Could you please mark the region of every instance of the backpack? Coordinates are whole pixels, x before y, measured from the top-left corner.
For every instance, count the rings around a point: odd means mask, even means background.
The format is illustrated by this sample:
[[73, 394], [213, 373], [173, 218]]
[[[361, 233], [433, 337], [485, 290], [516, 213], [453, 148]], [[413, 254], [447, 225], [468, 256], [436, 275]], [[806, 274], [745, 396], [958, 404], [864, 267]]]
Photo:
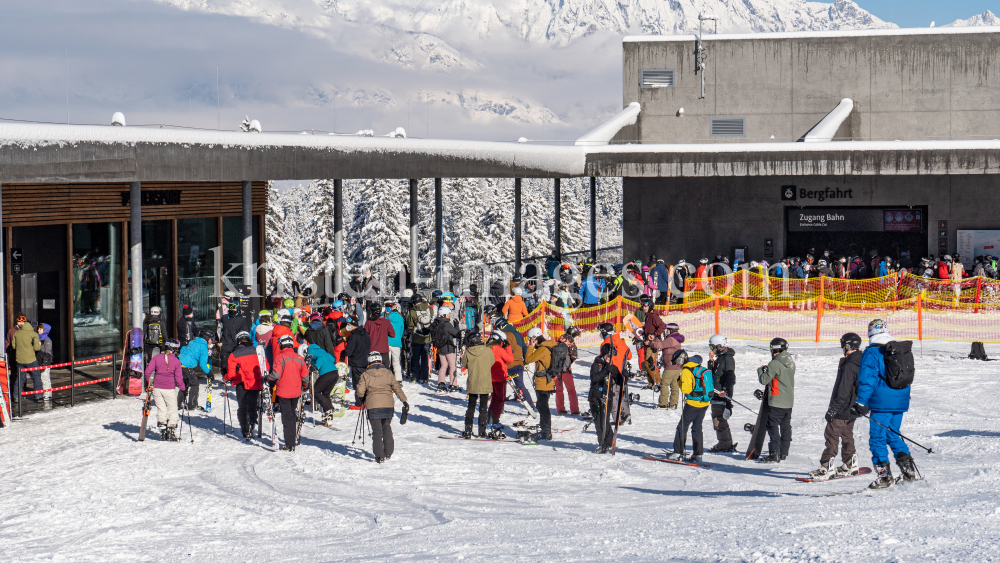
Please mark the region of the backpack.
[[415, 309], [416, 313], [415, 333], [419, 336], [426, 336], [430, 334], [430, 327], [432, 323], [432, 315], [430, 307], [422, 310]]
[[145, 340], [147, 344], [153, 345], [157, 345], [160, 343], [161, 339], [160, 323], [158, 322], [152, 322], [148, 324], [147, 329], [146, 336]]
[[475, 303], [472, 299], [467, 299], [464, 310], [466, 331], [471, 331], [476, 329], [476, 314]]
[[687, 398], [694, 401], [707, 402], [711, 400], [711, 395], [714, 390], [713, 375], [711, 371], [702, 366], [697, 366], [691, 370], [694, 376], [695, 384], [694, 388]]
[[551, 350], [550, 370], [556, 374], [561, 374], [569, 371], [572, 362], [569, 359], [569, 347], [564, 343], [559, 341]]
[[884, 357], [886, 374], [883, 379], [890, 388], [897, 390], [905, 389], [912, 384], [915, 372], [914, 359], [911, 351], [912, 341], [891, 341], [882, 346], [882, 352]]
[[987, 361], [989, 360], [982, 342], [973, 342], [972, 345], [971, 351], [969, 355], [969, 359]]
[[432, 340], [433, 345], [438, 348], [452, 344], [452, 340], [448, 334], [446, 329], [446, 325], [449, 321], [443, 319], [439, 319], [435, 321], [431, 330]]

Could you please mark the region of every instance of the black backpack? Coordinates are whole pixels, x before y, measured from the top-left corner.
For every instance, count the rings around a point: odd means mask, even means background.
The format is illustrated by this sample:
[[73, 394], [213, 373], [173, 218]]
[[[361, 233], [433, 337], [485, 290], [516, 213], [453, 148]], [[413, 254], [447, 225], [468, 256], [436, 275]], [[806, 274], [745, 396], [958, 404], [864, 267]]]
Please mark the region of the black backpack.
[[884, 357], [886, 372], [884, 379], [887, 385], [893, 389], [900, 390], [909, 387], [913, 382], [915, 370], [913, 356], [911, 350], [913, 341], [890, 341], [881, 348]]
[[973, 342], [972, 344], [971, 351], [969, 355], [969, 359], [987, 361], [989, 360], [982, 342]]
[[449, 337], [446, 326], [449, 321], [439, 318], [434, 321], [434, 322], [431, 328], [432, 341], [433, 345], [437, 348], [453, 344], [453, 340]]
[[160, 323], [157, 321], [148, 324], [147, 328], [147, 332], [145, 340], [146, 344], [153, 345], [159, 345], [161, 338]]
[[569, 347], [564, 343], [559, 341], [551, 350], [550, 371], [556, 374], [561, 374], [569, 371], [571, 364], [569, 357]]

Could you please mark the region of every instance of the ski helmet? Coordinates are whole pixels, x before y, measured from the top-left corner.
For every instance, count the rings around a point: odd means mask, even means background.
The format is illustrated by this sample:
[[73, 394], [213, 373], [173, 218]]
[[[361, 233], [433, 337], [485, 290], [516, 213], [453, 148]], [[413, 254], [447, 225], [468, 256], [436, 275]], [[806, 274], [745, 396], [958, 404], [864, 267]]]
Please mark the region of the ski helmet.
[[249, 344], [251, 342], [251, 338], [249, 332], [245, 331], [240, 331], [236, 336], [236, 342], [241, 343], [245, 342]]
[[609, 335], [615, 332], [614, 324], [608, 323], [601, 323], [597, 327], [602, 336], [606, 338]]
[[484, 316], [488, 318], [494, 316], [497, 310], [495, 306], [491, 304], [484, 306], [483, 312]]
[[371, 351], [368, 355], [368, 362], [369, 366], [376, 364], [382, 364], [382, 354], [376, 351]]
[[345, 305], [344, 301], [340, 300], [338, 300], [333, 302], [331, 306], [333, 310], [340, 311], [342, 311]]
[[208, 330], [201, 330], [198, 336], [207, 342], [211, 342], [215, 337], [214, 333]]
[[150, 308], [150, 315], [153, 316], [158, 316], [162, 314], [162, 309], [158, 306], [154, 306]]
[[290, 315], [286, 313], [282, 313], [279, 317], [279, 323], [282, 324], [291, 324], [293, 319], [292, 319], [291, 315]]
[[617, 351], [610, 343], [606, 343], [601, 346], [600, 352], [600, 356], [615, 356]]
[[695, 363], [700, 365], [703, 361], [703, 360], [702, 356], [698, 355], [693, 355], [695, 356], [690, 356], [687, 361], [688, 362]]
[[285, 299], [283, 302], [283, 306], [286, 308], [294, 308], [294, 300], [290, 299]]
[[166, 346], [167, 352], [171, 353], [175, 353], [179, 351], [181, 347], [180, 342], [176, 339], [170, 339], [166, 341]]
[[262, 309], [258, 314], [258, 318], [262, 324], [263, 323], [267, 324], [271, 323], [271, 319], [272, 315], [270, 310]]
[[382, 306], [377, 303], [373, 302], [368, 305], [368, 320], [375, 320], [379, 319], [382, 315]]
[[437, 300], [441, 298], [444, 292], [439, 289], [437, 289], [432, 291], [432, 300]]
[[716, 351], [720, 351], [727, 347], [727, 338], [721, 334], [717, 334], [710, 337], [709, 344], [710, 348]]
[[644, 295], [639, 298], [640, 307], [644, 307], [651, 306], [653, 305], [652, 300], [649, 295]]
[[449, 315], [453, 312], [452, 311], [451, 307], [445, 306], [441, 306], [438, 311], [438, 315], [442, 317]]
[[784, 339], [779, 337], [776, 337], [770, 341], [770, 349], [773, 356], [781, 353], [787, 350], [788, 346], [788, 342]]
[[502, 342], [507, 341], [506, 335], [507, 334], [500, 330], [493, 330], [491, 334], [490, 339], [498, 342]]
[[493, 328], [497, 330], [503, 330], [508, 324], [507, 320], [501, 316], [497, 316], [493, 321]]
[[[238, 300], [231, 300], [227, 302], [227, 309], [230, 311], [238, 310], [239, 308], [239, 304]], [[160, 314], [158, 313], [153, 313], [151, 309], [151, 314]]]
[[673, 354], [671, 361], [673, 365], [683, 365], [687, 362], [689, 357], [687, 352], [683, 349], [680, 349]]
[[575, 338], [579, 337], [581, 333], [579, 329], [575, 326], [571, 326], [566, 329], [565, 334], [566, 334], [571, 337]]
[[[287, 334], [281, 336], [278, 341], [280, 349], [294, 348], [294, 340], [292, 336]], [[247, 339], [249, 336], [247, 334]]]
[[482, 335], [476, 330], [472, 331], [469, 331], [465, 338], [465, 344], [466, 348], [483, 344]]
[[418, 292], [414, 292], [411, 301], [414, 305], [419, 304], [425, 302], [425, 298], [422, 294]]
[[676, 323], [669, 323], [665, 325], [665, 329], [670, 332], [670, 335], [679, 331], [679, 325]]
[[527, 332], [526, 336], [530, 339], [535, 339], [542, 336], [542, 330], [537, 327], [533, 327]]
[[854, 333], [847, 333], [842, 336], [840, 340], [841, 348], [845, 350], [845, 352], [849, 350], [858, 350], [860, 347], [862, 341], [860, 336]]
[[868, 328], [868, 334], [869, 338], [870, 338], [878, 334], [888, 333], [888, 328], [887, 323], [883, 320], [879, 319], [875, 319], [869, 323]]

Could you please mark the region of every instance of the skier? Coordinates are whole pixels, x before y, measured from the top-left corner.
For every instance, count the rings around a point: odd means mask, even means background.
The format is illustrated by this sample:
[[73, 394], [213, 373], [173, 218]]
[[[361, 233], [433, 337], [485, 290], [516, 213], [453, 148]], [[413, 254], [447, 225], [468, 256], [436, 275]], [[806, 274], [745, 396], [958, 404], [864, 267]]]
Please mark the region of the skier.
[[521, 287], [514, 287], [512, 291], [513, 295], [502, 307], [502, 312], [508, 322], [513, 323], [519, 322], [528, 315], [528, 310], [522, 297], [523, 291]]
[[308, 346], [308, 353], [312, 358], [312, 363], [316, 368], [319, 375], [313, 385], [316, 400], [320, 405], [323, 412], [323, 425], [330, 426], [334, 412], [333, 404], [330, 398], [330, 394], [339, 381], [339, 374], [334, 356], [326, 352], [320, 345], [313, 343]]
[[523, 378], [526, 352], [528, 348], [523, 336], [513, 325], [507, 322], [500, 312], [494, 312], [493, 325], [494, 331], [502, 331], [505, 335], [514, 359], [507, 364], [508, 377], [531, 408], [535, 410], [535, 404], [525, 385]]
[[369, 366], [360, 379], [357, 388], [357, 393], [362, 399], [367, 409], [369, 421], [371, 425], [373, 450], [377, 463], [381, 463], [390, 458], [394, 452], [394, 443], [391, 424], [394, 413], [393, 393], [402, 401], [404, 412], [409, 410], [407, 399], [399, 383], [391, 372], [381, 363], [381, 355], [374, 352], [369, 355]]
[[539, 328], [535, 327], [529, 330], [527, 335], [529, 346], [525, 360], [526, 364], [535, 363], [534, 376], [534, 384], [537, 401], [537, 406], [540, 422], [540, 431], [535, 440], [552, 440], [551, 425], [551, 413], [549, 409], [549, 395], [554, 389], [554, 383], [553, 379], [555, 374], [550, 372], [552, 361], [552, 349], [558, 343], [553, 340], [546, 340]]
[[686, 397], [685, 404], [675, 432], [672, 454], [668, 455], [668, 459], [679, 461], [685, 460], [686, 437], [690, 426], [691, 432], [693, 452], [691, 457], [686, 460], [699, 465], [702, 461], [703, 449], [703, 420], [709, 406], [714, 385], [711, 371], [701, 365], [703, 358], [698, 355], [688, 357], [687, 352], [682, 349], [676, 352], [671, 359], [673, 363], [683, 366], [679, 378], [679, 387]]
[[150, 312], [144, 321], [143, 326], [145, 361], [149, 363], [152, 357], [162, 352], [167, 338], [166, 324], [161, 319], [161, 308], [157, 306], [150, 307]]
[[152, 396], [157, 409], [157, 419], [161, 440], [177, 441], [176, 430], [179, 422], [178, 411], [178, 390], [185, 390], [180, 360], [175, 355], [180, 349], [179, 341], [171, 339], [164, 344], [165, 352], [154, 356], [147, 366], [145, 372], [146, 378], [151, 378], [153, 387]]
[[332, 333], [326, 328], [323, 322], [322, 317], [319, 313], [315, 313], [310, 317], [309, 327], [306, 331], [303, 339], [311, 345], [316, 345], [331, 356], [335, 353], [335, 346]]
[[605, 322], [598, 325], [598, 329], [600, 333], [604, 343], [611, 344], [617, 351], [612, 361], [623, 375], [626, 371], [624, 363], [630, 360], [632, 356], [627, 344], [615, 331], [614, 326], [610, 323]]
[[278, 324], [274, 324], [268, 344], [265, 351], [270, 354], [268, 357], [269, 361], [273, 361], [273, 359], [277, 357], [280, 352], [280, 346], [279, 341], [281, 336], [288, 335], [293, 337], [293, 341], [297, 344], [298, 340], [293, 329], [294, 320], [292, 316], [286, 312], [281, 312], [278, 317]]
[[388, 338], [396, 336], [395, 330], [390, 320], [382, 317], [383, 306], [375, 302], [370, 302], [368, 309], [368, 315], [364, 327], [370, 338], [370, 351], [375, 351], [382, 354], [382, 359], [381, 364], [385, 366], [392, 366], [389, 354], [389, 345]]
[[433, 317], [430, 306], [426, 301], [422, 294], [416, 292], [413, 296], [413, 305], [406, 318], [406, 329], [411, 333], [410, 362], [409, 378], [419, 383], [427, 383], [429, 378], [429, 356], [432, 339], [430, 328], [433, 321]]
[[193, 318], [194, 314], [194, 309], [189, 305], [185, 304], [182, 308], [181, 315], [177, 323], [177, 335], [182, 347], [185, 346], [196, 337], [199, 332]]
[[718, 334], [712, 336], [709, 341], [710, 352], [708, 366], [712, 372], [713, 384], [715, 392], [711, 401], [711, 414], [714, 428], [719, 442], [709, 450], [714, 453], [735, 451], [735, 447], [728, 421], [733, 409], [731, 398], [734, 394], [734, 389], [736, 377], [735, 372], [734, 350], [728, 347], [728, 343], [725, 336]]
[[[458, 390], [457, 383], [456, 349], [455, 339], [461, 335], [457, 326], [451, 320], [452, 308], [447, 306], [441, 306], [438, 311], [438, 316], [431, 327], [432, 341], [437, 350], [438, 358], [440, 362], [437, 390], [439, 392], [449, 392]], [[446, 383], [450, 374], [450, 385]]]
[[786, 459], [792, 437], [791, 417], [794, 400], [794, 378], [796, 367], [794, 362], [787, 351], [788, 343], [784, 338], [773, 338], [769, 344], [772, 360], [766, 365], [762, 365], [757, 371], [759, 382], [766, 386], [770, 411], [766, 424], [769, 441], [769, 454], [760, 462], [769, 463], [776, 463]]
[[563, 388], [565, 388], [568, 399], [570, 415], [580, 415], [574, 377], [572, 371], [572, 365], [578, 357], [578, 349], [573, 338], [580, 335], [580, 330], [572, 326], [567, 328], [565, 333], [559, 337], [558, 341], [567, 347], [567, 357], [564, 365], [555, 367], [557, 373], [556, 378], [556, 408], [558, 414], [566, 414], [563, 396]]
[[[251, 442], [253, 429], [258, 417], [258, 408], [263, 387], [263, 376], [255, 347], [248, 331], [242, 331], [235, 336], [237, 346], [229, 356], [224, 379], [231, 382], [234, 386], [237, 402], [237, 419], [245, 442]], [[264, 369], [268, 369], [267, 360]]]
[[911, 481], [919, 478], [918, 470], [906, 444], [899, 436], [903, 415], [909, 410], [910, 388], [892, 389], [886, 381], [887, 374], [885, 356], [885, 346], [894, 340], [888, 330], [887, 324], [882, 319], [875, 319], [868, 325], [869, 345], [862, 354], [858, 373], [858, 387], [856, 403], [852, 408], [853, 414], [864, 415], [870, 413], [869, 447], [877, 477], [868, 488], [886, 488], [894, 485], [886, 447], [891, 448], [904, 480]]
[[183, 368], [183, 374], [186, 390], [185, 395], [178, 393], [178, 405], [180, 406], [186, 397], [189, 410], [205, 410], [198, 405], [199, 389], [199, 374], [195, 371], [199, 368], [206, 377], [207, 385], [210, 385], [212, 368], [209, 351], [213, 337], [211, 331], [203, 330], [194, 338], [181, 348], [178, 358]]
[[490, 421], [488, 415], [488, 399], [493, 390], [492, 377], [492, 370], [495, 359], [492, 350], [483, 344], [482, 339], [478, 331], [472, 331], [466, 335], [465, 344], [466, 348], [461, 360], [461, 365], [468, 370], [467, 392], [468, 396], [468, 404], [465, 416], [465, 431], [461, 434], [463, 438], [472, 438], [473, 418], [478, 400], [479, 406], [478, 437], [483, 438], [487, 436], [486, 427]]
[[621, 372], [614, 365], [612, 360], [616, 350], [611, 344], [602, 344], [600, 354], [592, 363], [590, 373], [590, 386], [588, 394], [588, 400], [597, 436], [598, 446], [594, 453], [603, 454], [612, 451], [614, 434], [611, 426], [618, 423], [614, 417], [618, 412], [612, 413], [609, 402], [610, 390], [614, 383], [613, 379], [618, 379], [619, 384], [623, 384]]
[[[357, 391], [361, 375], [366, 371], [369, 365], [370, 339], [368, 333], [363, 327], [357, 326], [358, 320], [352, 319], [346, 322], [346, 328], [349, 333], [344, 350], [341, 354], [340, 361], [349, 364], [352, 387]], [[355, 404], [350, 410], [359, 410], [363, 403], [361, 394], [355, 393]]]
[[295, 341], [291, 335], [285, 335], [279, 338], [280, 353], [274, 358], [273, 371], [278, 378], [275, 388], [275, 394], [280, 408], [284, 439], [283, 451], [294, 451], [296, 444], [298, 403], [301, 398], [302, 390], [308, 387], [309, 370], [303, 358], [295, 352]]
[[494, 362], [491, 368], [491, 379], [493, 391], [490, 398], [489, 411], [494, 421], [499, 422], [504, 409], [506, 397], [506, 383], [508, 376], [508, 366], [514, 358], [506, 333], [494, 329], [487, 344], [493, 353]]
[[[855, 421], [858, 416], [850, 411], [857, 399], [858, 375], [862, 354], [858, 353], [861, 343], [861, 337], [854, 333], [848, 333], [841, 336], [840, 343], [845, 357], [840, 359], [836, 378], [828, 408], [825, 417], [827, 423], [824, 432], [826, 446], [821, 456], [819, 469], [808, 473], [811, 480], [824, 481], [834, 477], [843, 477], [859, 474], [853, 433]], [[840, 443], [844, 444], [840, 453], [844, 464], [835, 470], [835, 460]]]
[[403, 377], [403, 373], [401, 360], [402, 342], [405, 330], [404, 321], [399, 304], [395, 302], [389, 301], [384, 304], [386, 309], [384, 318], [390, 322], [394, 332], [394, 336], [389, 337], [388, 342], [391, 365], [397, 381], [402, 381]]
[[[649, 272], [650, 277], [653, 281], [653, 285], [656, 292], [656, 304], [664, 305], [669, 303], [670, 275], [662, 260], [657, 260], [655, 264]], [[678, 265], [682, 271], [686, 265], [682, 260]]]
[[264, 309], [259, 312], [257, 320], [255, 324], [250, 332], [257, 344], [266, 346], [270, 340], [271, 334], [274, 327], [272, 323], [272, 313], [268, 310]]
[[239, 301], [234, 299], [227, 302], [227, 313], [220, 318], [220, 359], [223, 371], [228, 370], [229, 363], [228, 358], [235, 348], [237, 344], [236, 337], [239, 333], [249, 331], [247, 320], [239, 313]]

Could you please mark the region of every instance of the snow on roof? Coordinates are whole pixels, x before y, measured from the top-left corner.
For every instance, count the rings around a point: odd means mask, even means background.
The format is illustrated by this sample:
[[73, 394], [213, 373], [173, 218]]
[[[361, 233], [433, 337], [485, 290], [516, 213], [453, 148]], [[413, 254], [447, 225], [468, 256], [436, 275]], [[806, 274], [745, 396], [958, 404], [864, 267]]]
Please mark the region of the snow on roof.
[[[1000, 26], [980, 26], [976, 27], [949, 27], [915, 28], [839, 30], [747, 33], [737, 34], [703, 34], [703, 40], [754, 40], [855, 37], [927, 35], [983, 34], [988, 33], [1000, 33]], [[632, 35], [623, 37], [623, 43], [638, 42], [656, 42], [695, 41], [695, 34], [683, 34], [681, 35]]]
[[1000, 150], [1000, 138], [990, 140], [936, 140], [900, 141], [840, 141], [818, 142], [728, 143], [651, 144], [620, 144], [588, 148], [587, 153], [631, 153], [635, 152], [668, 154], [675, 153], [741, 153], [821, 152], [840, 151], [846, 152], [869, 151], [919, 151]]

